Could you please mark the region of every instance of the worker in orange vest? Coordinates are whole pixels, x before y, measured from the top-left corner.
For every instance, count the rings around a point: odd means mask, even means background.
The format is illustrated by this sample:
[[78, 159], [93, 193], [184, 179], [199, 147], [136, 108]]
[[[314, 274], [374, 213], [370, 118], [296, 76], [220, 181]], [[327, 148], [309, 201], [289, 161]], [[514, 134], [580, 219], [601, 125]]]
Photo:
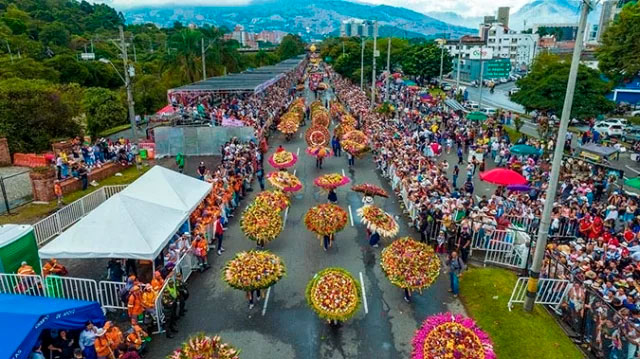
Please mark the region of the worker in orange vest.
[[129, 295], [128, 302], [128, 312], [129, 316], [133, 319], [137, 318], [143, 311], [141, 293], [140, 287], [138, 285], [134, 285], [131, 290]]
[[105, 337], [106, 331], [102, 328], [97, 330], [95, 339], [94, 346], [98, 359], [114, 359], [113, 351], [112, 351], [108, 340], [106, 336]]
[[131, 332], [127, 336], [126, 341], [128, 345], [132, 345], [139, 351], [143, 351], [144, 349], [145, 340], [149, 335], [139, 326], [135, 320], [131, 320], [132, 328]]
[[45, 277], [51, 274], [52, 274], [60, 276], [65, 276], [68, 272], [66, 268], [62, 265], [58, 263], [56, 259], [52, 258], [43, 266], [43, 273]]
[[36, 273], [33, 268], [32, 266], [28, 265], [29, 264], [25, 261], [23, 261], [17, 272], [18, 275], [36, 275]]
[[105, 335], [109, 342], [110, 347], [112, 351], [115, 351], [118, 347], [123, 341], [123, 335], [120, 329], [116, 326], [110, 321], [107, 321], [103, 328], [106, 332]]
[[207, 258], [208, 248], [208, 244], [206, 240], [201, 236], [197, 235], [192, 243], [192, 247], [195, 255], [198, 261], [198, 267], [199, 272], [203, 272], [205, 270], [210, 268]]
[[157, 292], [155, 292], [152, 286], [148, 284], [144, 286], [144, 290], [142, 294], [142, 305], [144, 309], [145, 310], [153, 315], [154, 315], [155, 305], [155, 301], [157, 297]]
[[163, 279], [161, 274], [159, 271], [155, 271], [154, 276], [154, 277], [151, 282], [151, 287], [152, 287], [154, 291], [158, 292], [161, 290], [164, 283], [164, 279]]
[[54, 183], [54, 193], [57, 199], [57, 205], [59, 206], [63, 204], [63, 193], [61, 185], [59, 180], [56, 180]]

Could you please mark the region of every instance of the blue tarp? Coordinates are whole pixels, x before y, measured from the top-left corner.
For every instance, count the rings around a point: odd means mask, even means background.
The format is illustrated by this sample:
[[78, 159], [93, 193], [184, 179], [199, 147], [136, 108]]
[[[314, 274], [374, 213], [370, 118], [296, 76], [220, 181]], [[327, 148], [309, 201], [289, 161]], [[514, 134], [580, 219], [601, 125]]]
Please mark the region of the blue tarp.
[[0, 358], [21, 359], [28, 358], [42, 331], [48, 329], [80, 329], [84, 327], [86, 321], [91, 321], [99, 325], [105, 322], [105, 318], [99, 303], [95, 302], [51, 298], [35, 296], [0, 294], [0, 336], [2, 344], [0, 346]]

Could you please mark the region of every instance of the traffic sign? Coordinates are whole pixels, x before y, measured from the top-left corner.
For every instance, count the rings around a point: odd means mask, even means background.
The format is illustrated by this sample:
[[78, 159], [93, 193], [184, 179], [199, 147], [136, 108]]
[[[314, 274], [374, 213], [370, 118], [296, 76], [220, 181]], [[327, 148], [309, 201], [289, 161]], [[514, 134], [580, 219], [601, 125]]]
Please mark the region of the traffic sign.
[[504, 78], [508, 77], [511, 71], [511, 63], [509, 59], [494, 59], [486, 62], [485, 75], [484, 75], [486, 79], [493, 78]]

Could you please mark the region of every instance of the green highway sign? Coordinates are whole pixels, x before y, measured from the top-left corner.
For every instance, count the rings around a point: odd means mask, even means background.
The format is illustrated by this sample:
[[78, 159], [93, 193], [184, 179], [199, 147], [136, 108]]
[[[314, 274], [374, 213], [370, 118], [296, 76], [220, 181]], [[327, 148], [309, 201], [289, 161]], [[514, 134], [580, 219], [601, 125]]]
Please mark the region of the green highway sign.
[[501, 78], [508, 77], [511, 71], [511, 64], [509, 59], [494, 59], [486, 62], [485, 73], [485, 78], [489, 79], [492, 78]]

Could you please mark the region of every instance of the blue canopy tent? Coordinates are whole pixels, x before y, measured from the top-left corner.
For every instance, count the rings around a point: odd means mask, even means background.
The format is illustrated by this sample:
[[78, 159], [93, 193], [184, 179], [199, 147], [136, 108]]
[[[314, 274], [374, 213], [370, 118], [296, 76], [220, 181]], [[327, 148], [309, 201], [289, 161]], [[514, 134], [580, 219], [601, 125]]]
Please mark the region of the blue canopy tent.
[[0, 338], [2, 338], [2, 345], [0, 345], [0, 358], [21, 359], [28, 358], [42, 331], [48, 329], [80, 329], [84, 327], [86, 321], [91, 321], [99, 325], [105, 322], [105, 318], [99, 303], [95, 302], [51, 298], [35, 296], [0, 294]]

